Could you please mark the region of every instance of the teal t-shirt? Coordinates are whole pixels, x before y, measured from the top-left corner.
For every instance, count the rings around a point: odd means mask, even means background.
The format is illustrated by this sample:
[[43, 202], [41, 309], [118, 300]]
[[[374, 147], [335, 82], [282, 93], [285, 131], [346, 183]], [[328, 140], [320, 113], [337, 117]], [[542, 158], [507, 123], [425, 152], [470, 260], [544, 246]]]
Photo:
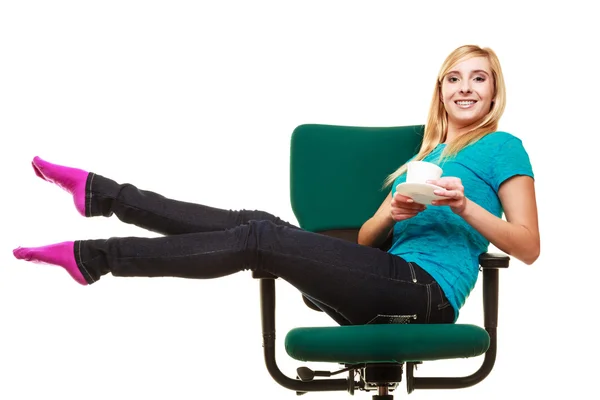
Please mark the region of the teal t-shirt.
[[[455, 322], [469, 294], [475, 286], [479, 270], [479, 255], [487, 251], [489, 246], [489, 241], [447, 206], [427, 206], [424, 211], [409, 219], [397, 222], [393, 230], [393, 243], [388, 252], [399, 256], [410, 262], [415, 262], [429, 273], [439, 284], [455, 311]], [[489, 134], [462, 150], [455, 156], [439, 161], [440, 155], [446, 144], [439, 144], [424, 160], [438, 164], [443, 170], [442, 176], [451, 176], [460, 178], [465, 189], [465, 196], [494, 215], [501, 218], [503, 211], [498, 195], [498, 190], [502, 182], [515, 175], [534, 176], [529, 157], [520, 139], [507, 132], [498, 131]], [[397, 185], [406, 181], [406, 173], [395, 179], [392, 189], [394, 194]]]

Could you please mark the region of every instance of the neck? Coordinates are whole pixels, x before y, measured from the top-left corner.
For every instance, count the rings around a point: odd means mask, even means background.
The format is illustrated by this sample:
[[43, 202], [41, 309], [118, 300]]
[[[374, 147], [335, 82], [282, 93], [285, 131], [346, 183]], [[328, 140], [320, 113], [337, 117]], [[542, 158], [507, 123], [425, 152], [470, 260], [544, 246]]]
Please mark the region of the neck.
[[448, 125], [446, 137], [444, 143], [448, 143], [451, 142], [458, 137], [466, 133], [476, 126], [479, 121], [472, 124], [464, 126], [465, 125], [459, 125], [455, 123], [449, 122]]

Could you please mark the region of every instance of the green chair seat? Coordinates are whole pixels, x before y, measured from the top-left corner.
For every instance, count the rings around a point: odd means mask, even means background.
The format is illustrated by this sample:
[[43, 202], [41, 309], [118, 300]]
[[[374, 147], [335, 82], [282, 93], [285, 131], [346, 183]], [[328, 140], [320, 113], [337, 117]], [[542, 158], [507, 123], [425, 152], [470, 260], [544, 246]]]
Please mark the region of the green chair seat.
[[466, 324], [373, 324], [348, 326], [296, 328], [288, 332], [285, 339], [285, 349], [289, 356], [300, 361], [313, 362], [333, 362], [343, 364], [381, 363], [398, 363], [474, 357], [485, 353], [490, 345], [490, 338], [486, 330], [478, 326]]

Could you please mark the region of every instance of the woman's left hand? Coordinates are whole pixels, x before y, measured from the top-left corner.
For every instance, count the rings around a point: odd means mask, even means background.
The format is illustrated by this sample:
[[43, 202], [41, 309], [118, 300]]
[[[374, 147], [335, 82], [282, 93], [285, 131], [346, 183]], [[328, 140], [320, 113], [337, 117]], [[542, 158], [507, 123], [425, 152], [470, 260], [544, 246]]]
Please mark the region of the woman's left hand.
[[464, 188], [461, 179], [456, 177], [443, 177], [439, 179], [427, 181], [427, 183], [442, 187], [444, 189], [438, 189], [434, 190], [434, 194], [445, 198], [432, 201], [432, 205], [437, 206], [441, 206], [445, 205], [449, 206], [454, 213], [461, 216], [466, 207], [468, 199], [466, 197], [464, 193]]

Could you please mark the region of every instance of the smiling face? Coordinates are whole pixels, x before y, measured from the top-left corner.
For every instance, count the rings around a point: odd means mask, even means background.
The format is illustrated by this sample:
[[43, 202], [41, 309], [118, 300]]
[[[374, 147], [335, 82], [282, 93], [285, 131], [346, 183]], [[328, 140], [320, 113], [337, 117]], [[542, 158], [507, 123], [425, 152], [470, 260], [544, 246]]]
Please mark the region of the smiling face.
[[472, 57], [458, 63], [443, 77], [440, 90], [440, 96], [448, 116], [448, 133], [451, 137], [459, 133], [463, 130], [472, 126], [478, 122], [490, 112], [494, 98], [494, 82], [489, 62], [486, 57]]

